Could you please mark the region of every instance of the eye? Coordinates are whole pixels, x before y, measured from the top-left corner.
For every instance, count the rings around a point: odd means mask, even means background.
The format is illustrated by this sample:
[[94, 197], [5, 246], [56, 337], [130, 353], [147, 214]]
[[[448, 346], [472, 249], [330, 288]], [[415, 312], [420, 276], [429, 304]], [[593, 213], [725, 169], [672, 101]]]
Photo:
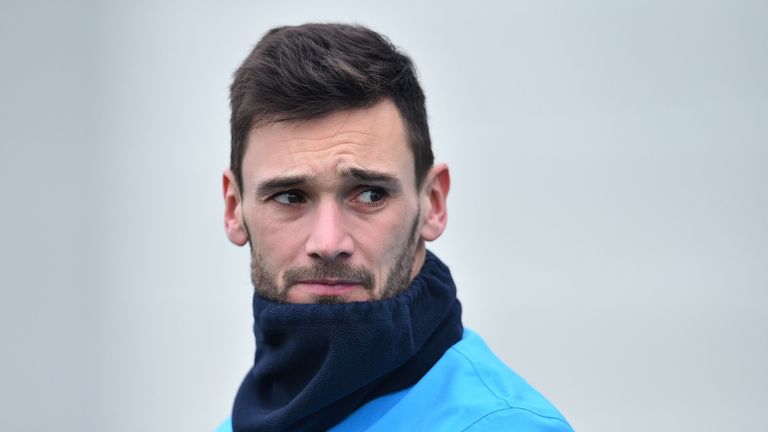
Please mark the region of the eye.
[[386, 191], [380, 188], [368, 188], [363, 191], [357, 195], [356, 200], [361, 203], [368, 206], [378, 206], [384, 204], [388, 195]]
[[278, 203], [282, 205], [288, 206], [296, 204], [304, 203], [305, 199], [303, 195], [298, 191], [292, 190], [278, 193], [272, 196], [271, 199]]

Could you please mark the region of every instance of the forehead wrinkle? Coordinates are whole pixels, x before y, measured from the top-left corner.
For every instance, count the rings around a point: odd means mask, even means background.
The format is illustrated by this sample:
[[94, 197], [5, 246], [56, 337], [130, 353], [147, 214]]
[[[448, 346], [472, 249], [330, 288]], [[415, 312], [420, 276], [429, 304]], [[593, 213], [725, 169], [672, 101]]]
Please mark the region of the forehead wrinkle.
[[[349, 130], [351, 131], [337, 132], [331, 134], [318, 137], [319, 136], [313, 135], [302, 136], [296, 137], [297, 136], [279, 139], [271, 139], [261, 145], [282, 144], [294, 142], [319, 142], [328, 141], [335, 144], [339, 143], [339, 141], [344, 142], [353, 142], [357, 143], [356, 140], [344, 140], [343, 138], [348, 135], [368, 137], [368, 136], [379, 137], [377, 134], [363, 131]], [[263, 140], [255, 139], [254, 142], [260, 142]], [[254, 133], [258, 137], [258, 133]], [[364, 145], [364, 142], [359, 144]]]
[[[384, 170], [374, 168], [383, 162], [381, 151], [376, 144], [346, 138], [352, 133], [345, 133], [341, 136], [332, 138], [333, 142], [324, 141], [315, 146], [304, 145], [300, 142], [292, 146], [285, 156], [292, 166], [287, 170], [291, 173], [302, 174], [310, 172], [327, 179], [338, 177], [349, 177], [352, 173], [359, 177], [362, 172], [369, 171], [373, 174], [385, 174]], [[390, 177], [397, 177], [390, 173], [386, 173]], [[368, 163], [374, 165], [369, 167]]]
[[[353, 111], [336, 113], [335, 115], [342, 115], [343, 113], [344, 118], [338, 121], [338, 124], [331, 133], [324, 133], [320, 136], [316, 136], [323, 130], [318, 131], [310, 126], [315, 122], [323, 120], [323, 118], [306, 121], [286, 122], [273, 122], [258, 126], [253, 126], [249, 132], [249, 140], [259, 141], [257, 137], [266, 135], [269, 138], [271, 131], [278, 131], [283, 132], [287, 129], [291, 129], [293, 134], [301, 129], [312, 129], [303, 131], [309, 136], [290, 137], [282, 139], [269, 139], [268, 142], [277, 144], [296, 140], [312, 142], [317, 141], [333, 140], [334, 138], [350, 134], [356, 134], [364, 136], [376, 136], [376, 133], [369, 133], [358, 130], [352, 130], [342, 131], [347, 125], [353, 115]], [[379, 125], [378, 121], [372, 123]], [[374, 126], [367, 124], [363, 126]], [[326, 127], [321, 129], [329, 129]]]
[[[307, 137], [302, 137], [290, 139], [282, 141], [293, 148], [296, 153], [316, 153], [330, 151], [341, 151], [344, 149], [338, 147], [350, 146], [359, 147], [372, 147], [378, 143], [379, 139], [378, 135], [357, 131], [346, 131], [341, 133], [321, 138]], [[368, 137], [374, 137], [376, 140], [364, 139]], [[279, 143], [279, 140], [274, 143]]]

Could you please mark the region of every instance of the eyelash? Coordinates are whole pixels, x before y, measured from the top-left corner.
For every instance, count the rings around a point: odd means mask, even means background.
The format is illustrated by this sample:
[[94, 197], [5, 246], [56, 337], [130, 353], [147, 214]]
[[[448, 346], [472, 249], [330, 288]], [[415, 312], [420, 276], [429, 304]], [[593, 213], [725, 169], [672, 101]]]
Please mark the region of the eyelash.
[[367, 192], [373, 192], [381, 195], [381, 199], [377, 201], [366, 203], [361, 202], [362, 205], [369, 207], [378, 207], [384, 205], [389, 197], [389, 193], [382, 188], [378, 187], [366, 187], [354, 196], [357, 198], [363, 194]]
[[[282, 191], [269, 196], [269, 200], [273, 201], [279, 205], [285, 207], [291, 207], [296, 204], [302, 203], [306, 201], [306, 198], [302, 192], [298, 190], [289, 190], [285, 191]], [[293, 202], [285, 203], [278, 201], [278, 197], [282, 196], [284, 195], [294, 195], [298, 197], [302, 201], [298, 202]]]
[[[390, 196], [389, 192], [380, 187], [363, 187], [355, 196], [354, 202], [355, 201], [364, 206], [374, 208], [384, 205]], [[273, 201], [283, 207], [293, 207], [294, 205], [306, 202], [306, 198], [303, 192], [296, 190], [289, 190], [278, 192], [268, 197], [268, 200]], [[373, 192], [380, 195], [381, 199], [369, 203], [360, 201], [356, 198], [367, 192]], [[284, 195], [294, 195], [301, 200], [297, 202], [282, 203], [277, 198]]]

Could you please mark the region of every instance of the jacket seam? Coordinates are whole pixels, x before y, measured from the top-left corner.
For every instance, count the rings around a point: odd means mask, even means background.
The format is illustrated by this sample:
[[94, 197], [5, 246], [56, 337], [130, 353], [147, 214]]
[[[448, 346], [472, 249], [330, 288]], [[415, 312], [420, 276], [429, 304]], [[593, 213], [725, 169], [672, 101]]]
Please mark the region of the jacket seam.
[[499, 395], [487, 384], [482, 375], [477, 368], [476, 364], [464, 353], [463, 353], [459, 347], [453, 346], [455, 347], [450, 348], [454, 350], [471, 365], [475, 373], [475, 374], [483, 385], [492, 395], [501, 400], [507, 405], [507, 408], [503, 408], [498, 410], [493, 411], [484, 415], [468, 426], [462, 431], [465, 431], [474, 426], [476, 423], [489, 416], [502, 411], [514, 409], [519, 410], [526, 411], [538, 417], [543, 418], [556, 420], [563, 423], [571, 430], [572, 430], [566, 421], [565, 422], [562, 418], [540, 414], [530, 409], [512, 405], [508, 399]]
[[510, 406], [510, 407], [497, 410], [490, 412], [479, 418], [460, 432], [465, 432], [474, 427], [477, 423], [490, 416], [504, 411], [517, 410], [524, 411], [532, 414], [537, 417], [551, 420], [555, 420], [567, 427], [569, 431], [574, 431], [567, 422], [562, 419], [558, 417], [548, 416], [542, 415], [532, 410], [520, 407], [514, 407]]
[[475, 373], [475, 374], [486, 389], [497, 398], [505, 402], [508, 408], [513, 408], [513, 407], [506, 398], [501, 396], [494, 391], [486, 382], [478, 370], [477, 367], [473, 361], [457, 347], [451, 347], [464, 358], [472, 367]]

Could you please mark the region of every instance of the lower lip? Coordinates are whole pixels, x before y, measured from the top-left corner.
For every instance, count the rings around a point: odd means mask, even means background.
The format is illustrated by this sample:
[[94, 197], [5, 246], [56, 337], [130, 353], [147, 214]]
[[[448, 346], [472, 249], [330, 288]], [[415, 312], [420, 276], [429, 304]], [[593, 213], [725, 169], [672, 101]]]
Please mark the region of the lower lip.
[[358, 284], [333, 284], [299, 283], [293, 287], [305, 292], [317, 295], [343, 295], [362, 288], [362, 285]]

